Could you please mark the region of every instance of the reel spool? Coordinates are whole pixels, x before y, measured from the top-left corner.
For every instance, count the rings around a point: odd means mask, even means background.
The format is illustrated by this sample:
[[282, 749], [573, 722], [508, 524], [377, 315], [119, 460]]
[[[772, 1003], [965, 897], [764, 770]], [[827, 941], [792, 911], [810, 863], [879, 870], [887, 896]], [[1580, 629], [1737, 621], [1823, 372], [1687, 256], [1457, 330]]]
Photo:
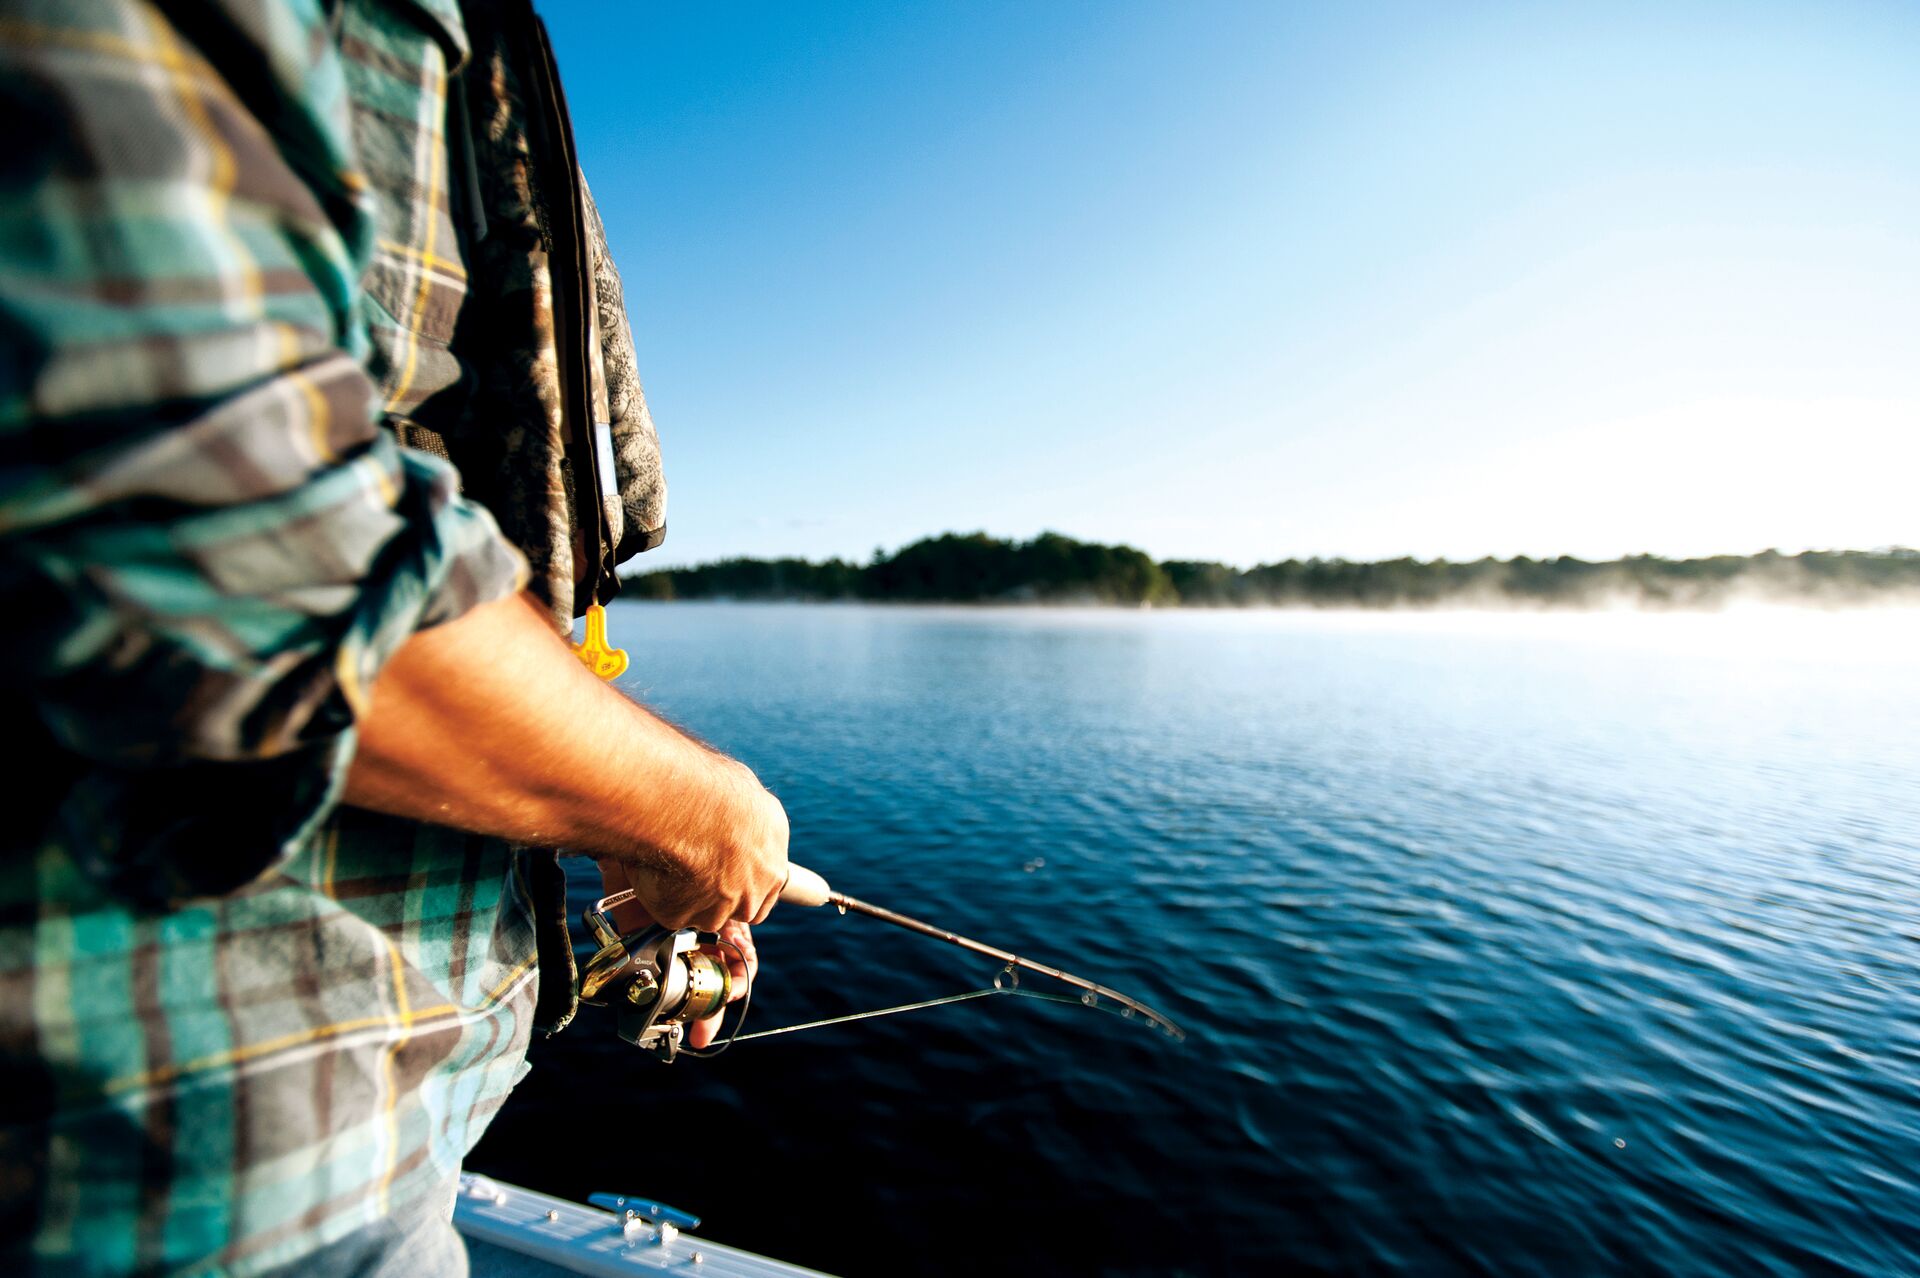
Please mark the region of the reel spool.
[[733, 987], [730, 970], [723, 957], [700, 950], [700, 934], [692, 929], [671, 930], [655, 925], [622, 935], [611, 923], [605, 911], [632, 899], [629, 891], [600, 899], [583, 913], [582, 919], [601, 947], [585, 964], [579, 976], [580, 1001], [614, 1009], [618, 1036], [670, 1063], [681, 1052], [687, 1024], [717, 1014], [726, 1006]]

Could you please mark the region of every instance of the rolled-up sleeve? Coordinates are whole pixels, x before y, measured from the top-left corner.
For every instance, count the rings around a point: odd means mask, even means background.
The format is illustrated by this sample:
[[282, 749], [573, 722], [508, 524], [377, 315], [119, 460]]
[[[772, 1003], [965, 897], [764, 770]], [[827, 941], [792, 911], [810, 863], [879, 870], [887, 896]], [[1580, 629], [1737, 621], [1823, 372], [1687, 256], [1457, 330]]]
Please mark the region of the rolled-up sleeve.
[[6, 610], [4, 680], [64, 750], [114, 770], [279, 763], [305, 797], [287, 835], [310, 829], [336, 792], [365, 687], [407, 635], [520, 588], [525, 564], [442, 461], [401, 448], [376, 422], [374, 389], [366, 375], [359, 283], [374, 232], [352, 154], [341, 71], [319, 13], [303, 21], [298, 6], [240, 6], [186, 38], [153, 7], [123, 3], [24, 4], [0, 1], [0, 108], [11, 134], [0, 168], [0, 606]]

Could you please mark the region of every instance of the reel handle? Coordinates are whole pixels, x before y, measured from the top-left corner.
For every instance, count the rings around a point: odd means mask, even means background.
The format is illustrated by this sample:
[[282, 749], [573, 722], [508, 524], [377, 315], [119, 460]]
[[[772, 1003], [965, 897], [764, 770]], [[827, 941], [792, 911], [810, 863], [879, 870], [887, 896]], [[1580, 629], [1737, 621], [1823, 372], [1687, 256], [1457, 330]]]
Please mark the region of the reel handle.
[[796, 863], [790, 863], [787, 881], [779, 896], [781, 902], [799, 906], [814, 907], [828, 905], [831, 900], [832, 890], [821, 875]]

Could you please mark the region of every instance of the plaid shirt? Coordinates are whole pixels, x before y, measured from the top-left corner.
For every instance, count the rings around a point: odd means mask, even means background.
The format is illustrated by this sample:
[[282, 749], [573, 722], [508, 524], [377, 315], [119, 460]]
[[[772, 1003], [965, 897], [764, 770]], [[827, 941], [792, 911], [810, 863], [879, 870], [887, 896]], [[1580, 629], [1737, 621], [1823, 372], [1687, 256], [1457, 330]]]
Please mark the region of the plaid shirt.
[[448, 137], [448, 79], [469, 52], [455, 0], [354, 0], [256, 5], [240, 0], [0, 0], [0, 87], [9, 134], [0, 187], [0, 592], [6, 608], [0, 722], [16, 752], [0, 878], [0, 1233], [9, 1252], [47, 1272], [254, 1272], [289, 1262], [393, 1211], [446, 1201], [458, 1162], [519, 1075], [534, 1009], [536, 859], [486, 840], [334, 808], [365, 686], [406, 635], [521, 587], [526, 565], [444, 462], [400, 446], [379, 419], [411, 414], [469, 381], [448, 343], [466, 291]]

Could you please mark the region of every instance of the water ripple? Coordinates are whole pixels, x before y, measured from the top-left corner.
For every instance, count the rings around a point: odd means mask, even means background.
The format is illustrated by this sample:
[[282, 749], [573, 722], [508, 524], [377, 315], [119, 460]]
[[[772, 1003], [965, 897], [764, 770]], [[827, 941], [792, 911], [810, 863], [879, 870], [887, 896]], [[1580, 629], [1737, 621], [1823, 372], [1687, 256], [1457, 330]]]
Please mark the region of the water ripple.
[[[674, 606], [619, 609], [661, 708], [752, 763], [790, 806], [797, 854], [851, 891], [1099, 978], [1163, 1006], [1193, 1031], [1184, 1050], [1077, 1009], [1000, 999], [747, 1045], [719, 1061], [663, 1069], [636, 1057], [590, 1016], [533, 1055], [537, 1067], [475, 1156], [477, 1166], [563, 1193], [613, 1187], [662, 1195], [707, 1214], [714, 1236], [840, 1272], [1709, 1274], [1920, 1273], [1920, 733], [1920, 662], [1890, 649], [1871, 671], [1745, 652], [1735, 664], [1660, 645], [1368, 631], [1230, 618]], [[764, 929], [756, 1021], [767, 1026], [969, 988], [992, 966], [854, 918], [779, 913]], [[585, 1095], [596, 1132], [633, 1135], [555, 1151], [551, 1132], [579, 1122]]]

